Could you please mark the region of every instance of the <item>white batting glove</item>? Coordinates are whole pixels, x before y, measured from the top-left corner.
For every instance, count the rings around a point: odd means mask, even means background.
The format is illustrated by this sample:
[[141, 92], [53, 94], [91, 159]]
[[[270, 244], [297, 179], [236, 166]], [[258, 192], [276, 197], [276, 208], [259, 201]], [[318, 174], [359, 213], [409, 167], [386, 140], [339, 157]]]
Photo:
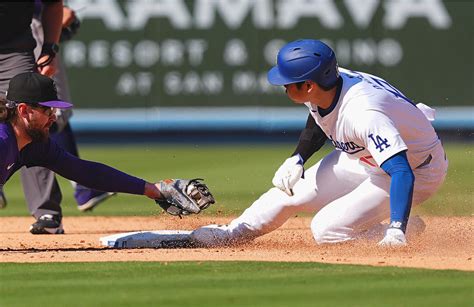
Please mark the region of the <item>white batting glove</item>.
[[397, 228], [389, 228], [386, 230], [385, 237], [378, 244], [379, 246], [386, 247], [400, 247], [408, 245], [404, 233], [401, 229]]
[[273, 185], [286, 193], [290, 196], [293, 196], [293, 187], [299, 180], [303, 175], [304, 171], [303, 164], [303, 158], [298, 154], [285, 160], [285, 161], [279, 168], [276, 172], [272, 180]]

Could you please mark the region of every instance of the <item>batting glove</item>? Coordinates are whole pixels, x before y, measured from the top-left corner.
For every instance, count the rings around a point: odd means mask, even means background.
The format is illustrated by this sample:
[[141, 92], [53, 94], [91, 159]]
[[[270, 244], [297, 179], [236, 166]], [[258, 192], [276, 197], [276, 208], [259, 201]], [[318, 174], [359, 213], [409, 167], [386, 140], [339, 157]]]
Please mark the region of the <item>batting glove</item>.
[[379, 246], [386, 247], [398, 247], [405, 246], [408, 244], [407, 243], [404, 232], [399, 228], [389, 228], [386, 230], [385, 237], [378, 244]]
[[299, 180], [303, 176], [304, 172], [303, 164], [304, 162], [301, 156], [298, 154], [285, 160], [285, 161], [279, 168], [276, 172], [272, 180], [273, 185], [286, 193], [290, 196], [293, 196], [293, 187]]

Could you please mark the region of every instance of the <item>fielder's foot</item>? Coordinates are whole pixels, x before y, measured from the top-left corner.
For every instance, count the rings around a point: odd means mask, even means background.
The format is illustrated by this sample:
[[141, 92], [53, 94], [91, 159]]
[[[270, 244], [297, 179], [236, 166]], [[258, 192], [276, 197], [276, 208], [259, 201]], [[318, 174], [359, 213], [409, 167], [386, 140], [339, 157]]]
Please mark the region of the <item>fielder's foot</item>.
[[230, 236], [227, 225], [220, 225], [212, 224], [210, 225], [204, 226], [195, 230], [191, 234], [191, 242], [200, 247], [214, 247], [230, 245], [232, 242], [231, 236]]
[[31, 225], [30, 230], [31, 234], [64, 234], [64, 231], [61, 220], [61, 216], [57, 215], [47, 214], [43, 214], [45, 215], [40, 216], [35, 223]]
[[96, 196], [90, 199], [84, 203], [78, 205], [78, 209], [83, 212], [91, 211], [101, 203], [112, 196], [116, 195], [116, 193], [114, 192], [103, 192], [103, 193]]
[[0, 209], [2, 209], [6, 208], [7, 204], [7, 200], [3, 191], [4, 190], [0, 190]]

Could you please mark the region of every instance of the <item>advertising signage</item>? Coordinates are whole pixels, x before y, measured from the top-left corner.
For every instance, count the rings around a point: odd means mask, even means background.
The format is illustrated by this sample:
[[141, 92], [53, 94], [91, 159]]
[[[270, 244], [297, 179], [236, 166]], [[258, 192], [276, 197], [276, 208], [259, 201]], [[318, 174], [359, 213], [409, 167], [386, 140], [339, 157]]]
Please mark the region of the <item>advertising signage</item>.
[[474, 4], [468, 1], [414, 0], [199, 0], [192, 1], [176, 0], [142, 0], [124, 1], [104, 0], [68, 1], [68, 5], [76, 11], [83, 23], [77, 36], [62, 45], [61, 54], [68, 71], [73, 100], [81, 108], [119, 108], [189, 106], [289, 106], [283, 89], [269, 85], [266, 80], [266, 72], [275, 62], [277, 50], [286, 42], [300, 38], [322, 39], [332, 46], [336, 53], [341, 67], [373, 73], [386, 79], [415, 101], [440, 106], [473, 105], [473, 47], [474, 27], [472, 19]]

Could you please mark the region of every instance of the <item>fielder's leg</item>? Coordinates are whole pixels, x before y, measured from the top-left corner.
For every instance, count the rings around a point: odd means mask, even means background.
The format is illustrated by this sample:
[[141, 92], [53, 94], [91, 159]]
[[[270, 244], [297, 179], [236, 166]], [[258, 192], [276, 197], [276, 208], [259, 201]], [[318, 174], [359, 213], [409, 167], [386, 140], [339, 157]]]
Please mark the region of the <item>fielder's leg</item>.
[[62, 199], [62, 195], [54, 173], [47, 169], [42, 167], [32, 167], [28, 168], [24, 167], [21, 170], [21, 177], [25, 198], [27, 202], [30, 213], [37, 219], [44, 214], [50, 214], [62, 216], [62, 211], [60, 205]]

